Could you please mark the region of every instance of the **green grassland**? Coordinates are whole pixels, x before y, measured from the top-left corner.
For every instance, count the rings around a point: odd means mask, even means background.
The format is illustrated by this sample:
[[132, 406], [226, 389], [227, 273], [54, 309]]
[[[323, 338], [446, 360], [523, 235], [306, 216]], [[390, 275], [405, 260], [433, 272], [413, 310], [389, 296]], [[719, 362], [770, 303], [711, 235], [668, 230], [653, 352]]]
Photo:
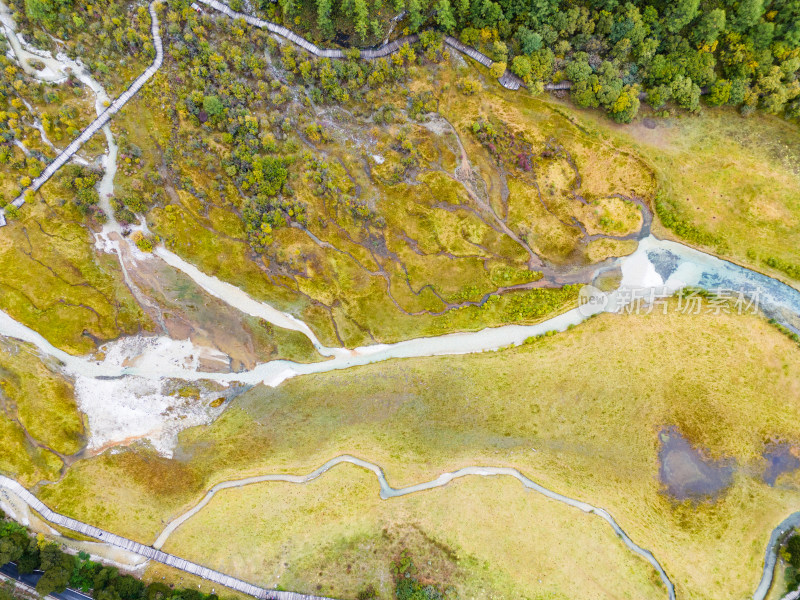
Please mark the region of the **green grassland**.
[[45, 366], [29, 347], [22, 345], [16, 347], [12, 346], [4, 351], [3, 387], [6, 398], [15, 409], [20, 422], [33, 437], [55, 451], [67, 455], [75, 454], [83, 446], [84, 426], [73, 397], [72, 386]]
[[[511, 465], [554, 490], [608, 509], [637, 543], [654, 551], [684, 598], [741, 598], [752, 592], [759, 578], [764, 549], [771, 529], [797, 506], [798, 477], [785, 475], [774, 489], [760, 482], [764, 444], [772, 438], [796, 443], [800, 436], [800, 406], [787, 399], [797, 397], [800, 354], [795, 343], [755, 316], [670, 314], [603, 315], [565, 333], [514, 349], [477, 355], [407, 360], [291, 380], [275, 389], [258, 388], [239, 398], [214, 425], [183, 432], [176, 460], [162, 459], [139, 449], [104, 455], [74, 464], [60, 484], [42, 487], [42, 499], [74, 516], [146, 542], [153, 541], [165, 521], [188, 509], [212, 483], [265, 472], [307, 473], [338, 453], [351, 453], [382, 465], [394, 487], [413, 484], [468, 464]], [[663, 494], [658, 477], [658, 430], [671, 424], [714, 457], [734, 458], [740, 466], [731, 487], [713, 502], [679, 505]], [[210, 523], [201, 512], [186, 538], [178, 534], [172, 550], [198, 556], [221, 544], [232, 562], [261, 548], [256, 535], [250, 544], [224, 544], [221, 537], [205, 538]], [[334, 562], [335, 526], [328, 533], [319, 528], [300, 564]], [[512, 569], [486, 558], [499, 586], [507, 576], [533, 596], [539, 587]], [[440, 539], [433, 524], [426, 534], [452, 547], [475, 548], [466, 539], [481, 532], [481, 524]], [[337, 571], [326, 584], [352, 590], [363, 581]], [[277, 503], [256, 502], [263, 522], [282, 517]], [[370, 523], [403, 521], [384, 507], [376, 514], [364, 509]], [[308, 509], [324, 518], [329, 505], [312, 501]], [[538, 546], [542, 563], [554, 560], [546, 547]], [[281, 543], [272, 539], [263, 551], [268, 558]], [[308, 571], [305, 590], [312, 591], [317, 575]], [[375, 487], [358, 497], [370, 507]], [[369, 568], [379, 572], [386, 557], [378, 556]], [[302, 569], [292, 579], [301, 587]], [[450, 503], [449, 514], [458, 513], [458, 505]], [[326, 490], [325, 478], [314, 488]]]
[[51, 480], [57, 478], [62, 464], [56, 455], [46, 450], [41, 449], [27, 439], [23, 430], [18, 424], [7, 418], [0, 416], [0, 433], [2, 437], [2, 454], [0, 461], [3, 472], [13, 474], [17, 480], [26, 485], [32, 485], [44, 479]]
[[[649, 202], [658, 217], [654, 227], [655, 233], [689, 243], [744, 265], [780, 278], [796, 287], [800, 277], [800, 240], [796, 240], [800, 215], [800, 165], [797, 152], [800, 136], [796, 126], [776, 117], [760, 114], [743, 117], [731, 110], [709, 108], [698, 115], [654, 119], [654, 129], [640, 121], [628, 126], [615, 125], [596, 112], [578, 109], [554, 99], [525, 97], [521, 94], [499, 90], [494, 95], [483, 90], [471, 103], [484, 105], [485, 116], [499, 115], [502, 120], [534, 135], [553, 136], [569, 150], [581, 175], [584, 188], [601, 190], [598, 195], [616, 193], [638, 195]], [[476, 111], [452, 85], [450, 93], [468, 126]], [[561, 140], [568, 140], [592, 151], [583, 152]], [[498, 109], [497, 96], [502, 97], [509, 108]], [[621, 223], [624, 219], [614, 216], [609, 220]]]
[[[460, 598], [663, 598], [666, 592], [651, 566], [630, 554], [603, 521], [524, 490], [517, 481], [506, 479], [461, 479], [444, 488], [388, 501], [379, 499], [377, 482], [372, 474], [349, 465], [335, 468], [321, 479], [304, 486], [285, 483], [266, 484], [220, 493], [203, 512], [202, 516], [187, 523], [164, 548], [266, 586], [308, 591], [338, 598], [353, 598], [371, 584], [382, 598], [393, 598], [392, 562], [405, 550], [414, 562], [418, 578], [444, 588], [454, 588]], [[208, 544], [213, 540], [225, 539], [225, 544]], [[236, 552], [233, 548], [249, 548], [249, 552]]]

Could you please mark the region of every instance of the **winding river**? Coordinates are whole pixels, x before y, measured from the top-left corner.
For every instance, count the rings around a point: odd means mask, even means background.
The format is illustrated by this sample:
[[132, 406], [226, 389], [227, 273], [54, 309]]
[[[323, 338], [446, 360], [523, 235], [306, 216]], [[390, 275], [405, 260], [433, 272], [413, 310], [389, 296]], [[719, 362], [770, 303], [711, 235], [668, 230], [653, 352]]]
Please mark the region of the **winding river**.
[[307, 364], [278, 360], [260, 364], [251, 370], [234, 373], [211, 373], [183, 367], [178, 363], [154, 363], [143, 359], [142, 366], [124, 366], [117, 361], [95, 361], [88, 357], [72, 356], [56, 348], [35, 331], [0, 311], [0, 335], [14, 337], [33, 344], [43, 353], [58, 359], [69, 373], [93, 377], [117, 377], [132, 375], [152, 379], [168, 377], [194, 381], [209, 380], [225, 383], [264, 384], [274, 386], [291, 377], [348, 368], [393, 359], [482, 352], [523, 343], [527, 338], [553, 331], [563, 331], [600, 312], [617, 312], [623, 309], [633, 294], [638, 298], [668, 295], [688, 285], [715, 292], [721, 289], [744, 291], [762, 311], [786, 326], [796, 330], [800, 313], [800, 292], [774, 279], [671, 241], [659, 240], [652, 236], [641, 241], [636, 253], [616, 261], [623, 274], [620, 289], [607, 293], [594, 290], [596, 300], [534, 325], [508, 325], [475, 331], [412, 339], [391, 344], [379, 344], [349, 349], [325, 347], [307, 325], [295, 317], [254, 299], [236, 287], [204, 273], [175, 254], [162, 247], [156, 249], [156, 255], [188, 276], [207, 292], [246, 314], [261, 318], [277, 326], [297, 331], [307, 336], [318, 350], [331, 360]]

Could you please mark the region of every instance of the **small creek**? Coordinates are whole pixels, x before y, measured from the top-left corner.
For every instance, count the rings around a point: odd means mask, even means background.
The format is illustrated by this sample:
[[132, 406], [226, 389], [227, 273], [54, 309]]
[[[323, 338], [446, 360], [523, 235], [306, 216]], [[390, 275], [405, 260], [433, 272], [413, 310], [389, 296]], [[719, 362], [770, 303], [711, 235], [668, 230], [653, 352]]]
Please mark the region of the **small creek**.
[[624, 531], [607, 511], [589, 504], [563, 495], [544, 487], [532, 480], [516, 469], [505, 467], [471, 466], [462, 468], [456, 471], [443, 473], [433, 480], [402, 488], [393, 488], [388, 482], [383, 471], [378, 465], [350, 455], [342, 455], [332, 459], [314, 471], [306, 475], [293, 475], [281, 474], [257, 476], [244, 479], [225, 482], [215, 485], [197, 505], [168, 524], [158, 537], [153, 546], [160, 549], [173, 532], [207, 505], [218, 491], [266, 482], [286, 482], [298, 484], [305, 484], [318, 478], [337, 465], [347, 463], [369, 470], [378, 478], [381, 499], [390, 499], [442, 487], [456, 479], [468, 476], [507, 476], [515, 478], [526, 488], [537, 492], [550, 499], [599, 517], [606, 521], [629, 549], [646, 560], [657, 572], [667, 591], [670, 600], [675, 600], [675, 592], [673, 584], [660, 564], [651, 552], [636, 544]]

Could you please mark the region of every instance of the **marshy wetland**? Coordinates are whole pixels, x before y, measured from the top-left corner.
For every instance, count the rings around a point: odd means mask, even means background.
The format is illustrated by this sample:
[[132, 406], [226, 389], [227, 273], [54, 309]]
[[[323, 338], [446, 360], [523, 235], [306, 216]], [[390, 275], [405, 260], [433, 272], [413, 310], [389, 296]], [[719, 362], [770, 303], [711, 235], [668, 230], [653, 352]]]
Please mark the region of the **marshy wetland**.
[[[633, 542], [653, 552], [681, 598], [745, 598], [757, 587], [771, 531], [798, 507], [800, 352], [789, 334], [800, 325], [800, 295], [792, 266], [797, 263], [795, 130], [764, 115], [745, 122], [729, 111], [617, 127], [562, 102], [501, 89], [484, 69], [455, 56], [409, 61], [384, 70], [380, 93], [348, 103], [320, 102], [314, 91], [324, 66], [301, 75], [303, 56], [239, 32], [240, 24], [165, 7], [164, 36], [169, 51], [163, 71], [83, 152], [83, 159], [50, 181], [0, 233], [0, 326], [6, 339], [0, 359], [0, 466], [61, 512], [148, 544], [217, 483], [267, 473], [306, 473], [345, 452], [381, 466], [393, 485], [404, 488], [471, 465], [516, 469], [547, 488], [609, 511]], [[373, 477], [346, 465], [303, 487], [277, 482], [222, 492], [165, 541], [168, 550], [266, 586], [355, 598], [368, 581], [390, 598], [393, 559], [410, 551], [424, 579], [453, 587], [461, 597], [666, 597], [663, 578], [594, 515], [583, 515], [498, 478], [465, 479], [384, 503]], [[207, 65], [187, 67], [186, 49], [200, 39], [212, 50], [196, 60], [216, 62], [232, 93], [196, 94], [193, 80]], [[759, 308], [787, 329], [781, 331], [760, 315], [719, 309], [713, 291], [731, 288], [759, 294]], [[49, 109], [30, 74], [21, 73], [33, 110], [22, 114], [24, 144], [38, 149], [35, 115]], [[619, 312], [630, 289], [667, 291], [666, 310]], [[607, 311], [590, 317], [576, 308], [581, 283], [608, 291]], [[10, 194], [33, 163], [14, 145], [14, 161], [3, 166], [3, 193]], [[682, 315], [672, 294], [685, 286], [711, 291], [697, 313]], [[75, 84], [72, 127], [89, 119], [99, 96]], [[236, 128], [226, 129], [208, 117], [216, 94], [237, 105]], [[72, 203], [84, 186], [97, 191], [97, 204]], [[281, 206], [261, 186], [280, 179]], [[463, 92], [465, 77], [480, 87], [478, 95]], [[126, 70], [146, 63], [144, 46]], [[148, 30], [143, 15], [128, 36]], [[98, 78], [115, 90], [116, 74]]]

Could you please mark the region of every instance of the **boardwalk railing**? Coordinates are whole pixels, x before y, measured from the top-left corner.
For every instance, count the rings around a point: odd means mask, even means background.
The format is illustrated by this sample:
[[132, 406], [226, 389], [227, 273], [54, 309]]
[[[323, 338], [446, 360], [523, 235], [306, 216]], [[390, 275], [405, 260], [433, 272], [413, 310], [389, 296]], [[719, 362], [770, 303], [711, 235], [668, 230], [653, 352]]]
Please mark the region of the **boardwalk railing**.
[[60, 514], [53, 511], [15, 480], [0, 475], [0, 487], [4, 487], [12, 492], [49, 522], [156, 561], [263, 600], [332, 600], [329, 598], [276, 590], [269, 590], [156, 549]]

